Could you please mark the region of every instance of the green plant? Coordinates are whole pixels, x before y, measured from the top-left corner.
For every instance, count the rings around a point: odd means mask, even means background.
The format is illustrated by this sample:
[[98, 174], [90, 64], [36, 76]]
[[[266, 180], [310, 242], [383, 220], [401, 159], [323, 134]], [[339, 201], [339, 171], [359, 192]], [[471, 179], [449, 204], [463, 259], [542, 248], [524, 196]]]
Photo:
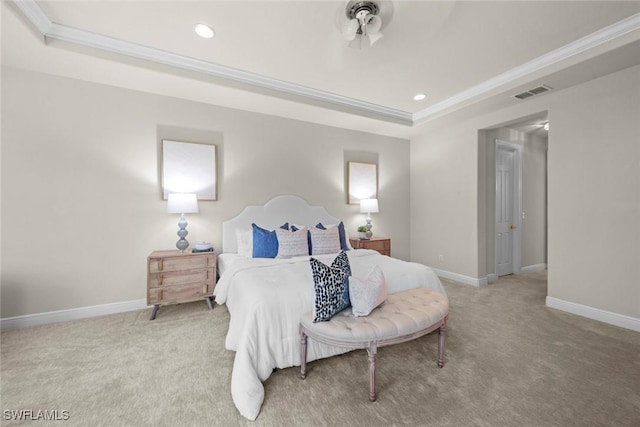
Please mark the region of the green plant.
[[357, 229], [358, 232], [367, 232], [367, 230], [366, 226], [359, 226]]

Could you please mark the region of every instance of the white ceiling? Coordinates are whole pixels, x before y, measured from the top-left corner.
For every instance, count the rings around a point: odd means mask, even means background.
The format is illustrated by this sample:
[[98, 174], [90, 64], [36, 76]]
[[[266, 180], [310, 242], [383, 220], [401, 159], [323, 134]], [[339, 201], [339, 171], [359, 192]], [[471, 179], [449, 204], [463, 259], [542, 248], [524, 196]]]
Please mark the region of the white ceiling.
[[[527, 102], [510, 99], [510, 95], [545, 82], [557, 89], [640, 62], [640, 1], [396, 1], [382, 5], [393, 9], [393, 17], [382, 25], [383, 38], [370, 48], [356, 50], [348, 47], [338, 28], [337, 19], [343, 12], [346, 1], [48, 1], [23, 0], [17, 4], [2, 2], [2, 63], [7, 65], [266, 113], [405, 137], [423, 121], [474, 102], [485, 102], [498, 95], [506, 102]], [[209, 40], [196, 37], [192, 27], [200, 21], [213, 27], [217, 36]], [[411, 98], [419, 92], [428, 96], [418, 103]]]

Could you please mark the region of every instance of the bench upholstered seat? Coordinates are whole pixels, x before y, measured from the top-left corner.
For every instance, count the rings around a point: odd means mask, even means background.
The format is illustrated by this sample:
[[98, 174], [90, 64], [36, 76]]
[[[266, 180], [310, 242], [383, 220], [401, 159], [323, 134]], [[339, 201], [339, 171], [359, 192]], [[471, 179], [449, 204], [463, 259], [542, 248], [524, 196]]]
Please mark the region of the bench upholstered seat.
[[376, 398], [375, 387], [375, 357], [378, 347], [405, 342], [425, 335], [438, 329], [439, 333], [438, 348], [438, 367], [444, 366], [444, 354], [446, 325], [449, 309], [447, 296], [428, 288], [417, 288], [389, 295], [383, 304], [364, 317], [356, 317], [347, 309], [333, 317], [330, 321], [313, 323], [312, 313], [303, 314], [300, 322], [301, 344], [301, 377], [306, 379], [306, 355], [307, 337], [326, 344], [355, 349], [362, 348], [367, 349], [369, 361], [370, 387], [369, 397], [373, 402]]

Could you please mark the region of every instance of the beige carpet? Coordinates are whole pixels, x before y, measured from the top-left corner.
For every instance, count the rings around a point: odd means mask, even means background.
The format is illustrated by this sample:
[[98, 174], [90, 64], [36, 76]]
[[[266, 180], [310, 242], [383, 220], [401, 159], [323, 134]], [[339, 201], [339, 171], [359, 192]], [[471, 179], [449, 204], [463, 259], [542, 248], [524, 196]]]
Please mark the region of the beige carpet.
[[[204, 301], [162, 308], [154, 322], [148, 320], [150, 310], [2, 332], [1, 351], [1, 425], [152, 426], [245, 426], [389, 426], [640, 426], [640, 334], [544, 307], [546, 284], [544, 272], [504, 278], [482, 289], [443, 281], [451, 303], [445, 368], [436, 368], [437, 343], [435, 333], [409, 343], [379, 349], [377, 361], [377, 403], [367, 402], [368, 384], [365, 350], [310, 363], [307, 381], [300, 380], [298, 367], [276, 371], [265, 384], [266, 398], [257, 421], [249, 422], [237, 413], [228, 390], [234, 354], [223, 349], [229, 314], [224, 306], [208, 311]], [[69, 421], [7, 422], [7, 410], [68, 410]]]

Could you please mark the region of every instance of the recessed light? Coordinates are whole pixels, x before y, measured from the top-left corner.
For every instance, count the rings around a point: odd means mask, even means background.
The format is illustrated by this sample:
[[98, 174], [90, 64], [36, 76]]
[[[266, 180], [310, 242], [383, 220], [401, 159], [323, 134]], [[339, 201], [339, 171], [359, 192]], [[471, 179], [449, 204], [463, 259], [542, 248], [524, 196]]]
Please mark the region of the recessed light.
[[212, 38], [215, 34], [212, 28], [204, 24], [197, 24], [195, 27], [195, 31], [200, 37], [207, 38]]
[[420, 101], [425, 99], [426, 97], [426, 95], [424, 94], [418, 94], [413, 97], [413, 99], [416, 101]]

